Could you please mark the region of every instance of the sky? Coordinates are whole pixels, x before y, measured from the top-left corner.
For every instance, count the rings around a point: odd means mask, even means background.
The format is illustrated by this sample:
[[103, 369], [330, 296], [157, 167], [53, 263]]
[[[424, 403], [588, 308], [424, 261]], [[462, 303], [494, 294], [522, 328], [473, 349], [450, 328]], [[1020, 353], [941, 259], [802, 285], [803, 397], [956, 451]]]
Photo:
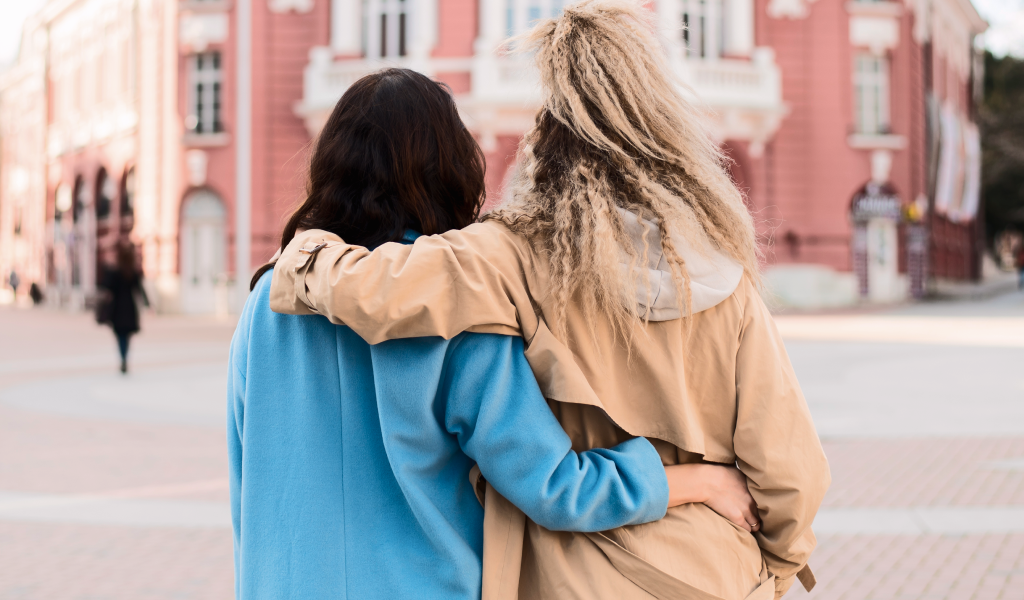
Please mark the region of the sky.
[[994, 54], [998, 56], [1009, 54], [1024, 59], [1024, 0], [972, 0], [979, 12], [990, 24], [990, 28], [985, 34], [985, 45]]
[[[1024, 58], [1024, 0], [973, 0], [980, 13], [992, 25], [985, 35], [985, 45], [995, 54], [1000, 56], [1008, 54]], [[21, 26], [25, 19], [43, 6], [47, 0], [0, 0], [0, 65], [7, 65], [15, 60], [19, 46]]]
[[13, 63], [17, 55], [21, 37], [21, 27], [25, 19], [41, 9], [45, 4], [46, 0], [0, 0], [0, 65], [7, 65]]

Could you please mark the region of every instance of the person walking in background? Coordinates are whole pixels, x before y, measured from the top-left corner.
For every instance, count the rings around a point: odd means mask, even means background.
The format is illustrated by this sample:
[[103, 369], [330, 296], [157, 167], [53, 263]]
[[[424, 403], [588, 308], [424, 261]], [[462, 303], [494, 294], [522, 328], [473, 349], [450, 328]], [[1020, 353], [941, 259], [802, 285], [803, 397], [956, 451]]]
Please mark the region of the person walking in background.
[[20, 278], [16, 270], [12, 269], [9, 276], [9, 284], [13, 291], [13, 294], [16, 299], [17, 296], [17, 290], [20, 284]]
[[115, 267], [107, 267], [102, 274], [98, 285], [106, 291], [106, 296], [98, 305], [97, 322], [111, 326], [116, 336], [121, 359], [121, 373], [127, 373], [127, 359], [130, 337], [140, 330], [138, 305], [136, 295], [149, 307], [149, 301], [142, 284], [142, 273], [137, 263], [135, 246], [127, 240], [122, 240], [117, 246], [117, 262]]
[[1016, 264], [1018, 272], [1018, 290], [1024, 290], [1024, 242], [1022, 242], [1018, 248], [1016, 259]]

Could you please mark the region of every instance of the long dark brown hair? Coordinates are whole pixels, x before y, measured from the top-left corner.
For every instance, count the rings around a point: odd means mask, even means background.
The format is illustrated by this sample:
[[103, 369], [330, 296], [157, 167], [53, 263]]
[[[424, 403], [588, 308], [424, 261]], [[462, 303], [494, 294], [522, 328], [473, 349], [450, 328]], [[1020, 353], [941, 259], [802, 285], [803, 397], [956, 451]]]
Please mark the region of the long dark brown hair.
[[[305, 201], [291, 216], [282, 232], [281, 247], [288, 246], [298, 229], [323, 229], [339, 235], [345, 242], [372, 248], [387, 241], [400, 241], [408, 228], [429, 235], [467, 226], [477, 219], [484, 197], [485, 164], [481, 150], [461, 119], [448, 87], [412, 70], [391, 68], [366, 76], [354, 83], [339, 100], [316, 141], [309, 162]], [[273, 264], [261, 266], [252, 278], [250, 290]]]

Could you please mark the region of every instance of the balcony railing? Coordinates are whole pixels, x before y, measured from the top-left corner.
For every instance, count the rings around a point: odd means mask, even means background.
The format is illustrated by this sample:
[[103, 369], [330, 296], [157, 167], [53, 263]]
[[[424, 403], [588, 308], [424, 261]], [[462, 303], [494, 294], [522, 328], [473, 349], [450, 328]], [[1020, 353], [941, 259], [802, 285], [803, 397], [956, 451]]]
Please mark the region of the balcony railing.
[[303, 97], [295, 107], [296, 113], [305, 119], [308, 131], [313, 135], [319, 131], [333, 107], [348, 88], [359, 79], [366, 75], [385, 68], [396, 67], [407, 68], [430, 75], [439, 72], [449, 72], [470, 71], [469, 60], [462, 59], [419, 60], [412, 58], [384, 59], [369, 59], [347, 58], [334, 60], [331, 48], [317, 47], [310, 51], [310, 62], [304, 70]]
[[479, 55], [473, 58], [472, 83], [472, 98], [474, 102], [516, 107], [527, 107], [534, 109], [539, 106], [542, 99], [538, 77], [530, 61], [519, 57], [504, 57], [485, 55]]
[[771, 56], [752, 60], [725, 59], [711, 60], [697, 60], [693, 59], [674, 61], [674, 70], [681, 81], [688, 85], [699, 101], [715, 110], [722, 108], [745, 108], [768, 109], [781, 108], [781, 75]]

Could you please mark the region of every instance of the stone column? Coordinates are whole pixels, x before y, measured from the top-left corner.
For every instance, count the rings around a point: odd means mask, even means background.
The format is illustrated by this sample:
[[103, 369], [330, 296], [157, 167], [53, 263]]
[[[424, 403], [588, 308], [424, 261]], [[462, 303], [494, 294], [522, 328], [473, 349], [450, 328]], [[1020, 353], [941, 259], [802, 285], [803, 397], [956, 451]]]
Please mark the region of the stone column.
[[753, 0], [725, 0], [724, 28], [726, 32], [725, 48], [725, 55], [732, 57], [749, 57], [754, 47], [754, 13]]
[[412, 37], [408, 40], [409, 46], [409, 56], [412, 68], [420, 72], [431, 74], [430, 63], [431, 53], [436, 45], [438, 25], [437, 20], [437, 0], [407, 0], [409, 4], [408, 22], [413, 26], [409, 29]]
[[332, 51], [341, 55], [358, 55], [362, 53], [362, 15], [361, 10], [362, 0], [331, 0], [330, 15], [331, 30], [330, 34]]

